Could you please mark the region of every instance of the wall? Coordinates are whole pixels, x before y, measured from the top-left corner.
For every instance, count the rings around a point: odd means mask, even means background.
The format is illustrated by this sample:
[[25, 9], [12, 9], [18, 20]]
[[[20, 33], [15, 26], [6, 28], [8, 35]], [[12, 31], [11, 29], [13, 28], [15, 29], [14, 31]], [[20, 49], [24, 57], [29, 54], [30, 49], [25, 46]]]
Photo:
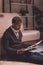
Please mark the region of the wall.
[[[38, 7], [39, 9], [43, 11], [43, 0], [34, 0], [34, 5]], [[4, 4], [5, 2], [5, 7], [6, 9], [4, 10], [9, 12], [8, 8], [9, 10], [9, 0], [5, 0]], [[2, 12], [2, 1], [4, 0], [0, 0], [0, 12]]]
[[8, 13], [10, 12], [10, 7], [9, 0], [4, 0], [4, 8], [5, 10], [4, 11]]
[[34, 0], [34, 5], [40, 9], [42, 12], [43, 10], [43, 0]]
[[2, 12], [2, 0], [0, 0], [0, 12]]

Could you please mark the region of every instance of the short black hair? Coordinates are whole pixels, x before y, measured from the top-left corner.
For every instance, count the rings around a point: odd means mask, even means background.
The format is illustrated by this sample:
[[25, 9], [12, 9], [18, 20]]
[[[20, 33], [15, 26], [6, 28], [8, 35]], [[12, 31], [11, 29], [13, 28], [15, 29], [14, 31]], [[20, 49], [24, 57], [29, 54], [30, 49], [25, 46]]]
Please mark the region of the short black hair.
[[14, 18], [13, 16], [12, 23], [16, 24], [21, 23], [22, 23], [22, 21], [20, 17], [16, 16]]

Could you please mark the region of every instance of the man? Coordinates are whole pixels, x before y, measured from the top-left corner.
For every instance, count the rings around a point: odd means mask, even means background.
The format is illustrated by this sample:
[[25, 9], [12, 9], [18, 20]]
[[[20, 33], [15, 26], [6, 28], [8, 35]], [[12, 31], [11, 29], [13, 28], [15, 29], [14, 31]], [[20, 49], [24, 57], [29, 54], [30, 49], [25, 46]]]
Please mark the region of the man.
[[[25, 44], [23, 44], [23, 42], [22, 42], [22, 34], [20, 28], [21, 28], [22, 21], [20, 17], [16, 16], [12, 19], [12, 25], [4, 33], [2, 37], [2, 44], [5, 51], [6, 51], [6, 55], [4, 55], [8, 57], [8, 59], [10, 59], [10, 60], [32, 61], [32, 60], [37, 60], [40, 61], [40, 62], [43, 61], [43, 57], [40, 54], [37, 53], [33, 53], [28, 51], [23, 51], [23, 48], [25, 48], [29, 46]], [[20, 49], [22, 49], [20, 50]], [[39, 56], [40, 56], [40, 57]], [[38, 59], [39, 58], [39, 59]]]
[[[22, 21], [21, 18], [17, 16], [12, 19], [12, 25], [4, 33], [1, 40], [2, 41], [3, 48], [6, 51], [6, 55], [8, 57], [9, 56], [11, 58], [11, 55], [13, 57], [16, 56], [16, 53], [18, 55], [18, 54], [23, 54], [24, 52], [22, 50], [18, 51], [18, 48], [21, 49], [19, 48], [20, 47], [19, 44], [23, 45], [21, 43], [23, 42], [21, 42], [22, 41], [22, 34], [20, 28], [21, 28]], [[18, 46], [17, 46], [18, 45]], [[18, 46], [19, 46], [19, 47]], [[18, 47], [18, 48], [17, 47]], [[17, 49], [16, 49], [17, 48]]]

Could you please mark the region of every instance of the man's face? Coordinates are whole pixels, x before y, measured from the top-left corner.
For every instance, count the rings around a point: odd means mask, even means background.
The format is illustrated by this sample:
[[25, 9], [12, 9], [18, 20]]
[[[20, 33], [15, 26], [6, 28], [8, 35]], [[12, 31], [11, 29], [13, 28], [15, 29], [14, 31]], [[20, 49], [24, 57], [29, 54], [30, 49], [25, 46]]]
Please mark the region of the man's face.
[[21, 27], [21, 23], [15, 24], [13, 23], [12, 25], [15, 30], [19, 30]]

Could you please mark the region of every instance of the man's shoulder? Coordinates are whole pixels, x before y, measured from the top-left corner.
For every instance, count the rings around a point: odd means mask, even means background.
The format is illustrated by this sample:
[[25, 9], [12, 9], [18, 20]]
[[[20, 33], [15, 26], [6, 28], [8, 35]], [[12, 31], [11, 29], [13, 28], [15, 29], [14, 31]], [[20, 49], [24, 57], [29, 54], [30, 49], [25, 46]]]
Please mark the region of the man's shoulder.
[[10, 32], [11, 28], [12, 27], [10, 27], [6, 29], [4, 33], [5, 36], [6, 33], [6, 35]]
[[11, 27], [7, 28], [5, 32], [7, 32], [11, 30]]

